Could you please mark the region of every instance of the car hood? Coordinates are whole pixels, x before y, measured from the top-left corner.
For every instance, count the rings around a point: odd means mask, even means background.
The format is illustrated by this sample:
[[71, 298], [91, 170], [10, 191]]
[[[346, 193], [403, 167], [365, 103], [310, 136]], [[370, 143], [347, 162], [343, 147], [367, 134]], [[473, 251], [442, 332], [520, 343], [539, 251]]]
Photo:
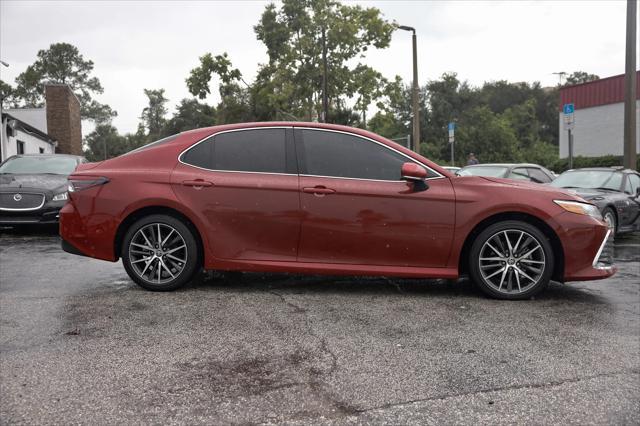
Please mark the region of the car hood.
[[568, 188], [564, 189], [570, 193], [575, 194], [587, 200], [592, 200], [598, 198], [606, 197], [612, 194], [616, 193], [612, 191], [607, 191], [595, 189], [579, 188]]
[[530, 182], [529, 181], [490, 177], [480, 177], [480, 178], [490, 182], [524, 189], [528, 191], [532, 191], [545, 192], [564, 199], [572, 199], [586, 201], [581, 195], [563, 188], [554, 187], [550, 185]]
[[65, 192], [67, 185], [67, 175], [45, 174], [35, 174], [31, 175], [23, 174], [5, 174], [0, 176], [0, 191], [15, 190], [23, 190], [27, 191], [38, 190], [48, 192]]

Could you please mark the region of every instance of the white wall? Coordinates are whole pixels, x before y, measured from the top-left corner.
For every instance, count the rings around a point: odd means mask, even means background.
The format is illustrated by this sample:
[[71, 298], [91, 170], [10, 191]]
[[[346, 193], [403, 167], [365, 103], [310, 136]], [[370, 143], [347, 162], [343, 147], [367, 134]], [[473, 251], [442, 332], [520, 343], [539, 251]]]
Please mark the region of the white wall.
[[[588, 156], [623, 155], [624, 111], [624, 103], [618, 103], [575, 110], [575, 127], [572, 131], [574, 138], [574, 145], [573, 150], [574, 156]], [[568, 157], [568, 134], [564, 128], [563, 115], [560, 111], [559, 116], [559, 151], [561, 159]], [[640, 125], [640, 100], [636, 100], [636, 122]], [[638, 127], [636, 133], [636, 149], [640, 154], [640, 127]]]

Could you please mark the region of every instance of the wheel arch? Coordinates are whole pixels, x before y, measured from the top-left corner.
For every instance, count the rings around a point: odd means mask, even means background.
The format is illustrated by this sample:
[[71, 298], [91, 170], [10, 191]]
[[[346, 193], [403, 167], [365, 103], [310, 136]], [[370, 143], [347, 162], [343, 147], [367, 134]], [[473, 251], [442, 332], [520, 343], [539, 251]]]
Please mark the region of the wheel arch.
[[554, 256], [554, 270], [551, 277], [553, 280], [562, 282], [564, 275], [564, 252], [561, 241], [556, 233], [549, 225], [539, 218], [531, 214], [520, 212], [503, 212], [487, 217], [477, 224], [467, 236], [463, 244], [459, 259], [458, 270], [461, 275], [469, 273], [468, 264], [468, 256], [476, 237], [486, 228], [498, 222], [509, 220], [519, 220], [530, 224], [538, 228], [548, 239], [551, 245]]
[[143, 217], [154, 214], [163, 214], [171, 216], [183, 222], [194, 234], [198, 248], [199, 254], [199, 266], [203, 265], [205, 255], [203, 238], [198, 228], [188, 216], [182, 212], [170, 207], [159, 205], [153, 205], [140, 208], [131, 212], [122, 220], [117, 229], [114, 240], [114, 254], [117, 259], [121, 257], [122, 244], [125, 235], [130, 226], [138, 220]]

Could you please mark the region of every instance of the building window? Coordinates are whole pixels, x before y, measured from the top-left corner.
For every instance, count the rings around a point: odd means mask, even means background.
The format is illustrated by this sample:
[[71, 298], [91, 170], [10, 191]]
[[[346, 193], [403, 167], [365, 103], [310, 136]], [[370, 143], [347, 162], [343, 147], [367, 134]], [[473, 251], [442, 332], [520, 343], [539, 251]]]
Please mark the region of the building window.
[[39, 149], [39, 153], [42, 154], [46, 153], [45, 152], [44, 148], [40, 147]]
[[17, 153], [18, 155], [26, 153], [25, 152], [25, 142], [18, 140], [17, 141]]

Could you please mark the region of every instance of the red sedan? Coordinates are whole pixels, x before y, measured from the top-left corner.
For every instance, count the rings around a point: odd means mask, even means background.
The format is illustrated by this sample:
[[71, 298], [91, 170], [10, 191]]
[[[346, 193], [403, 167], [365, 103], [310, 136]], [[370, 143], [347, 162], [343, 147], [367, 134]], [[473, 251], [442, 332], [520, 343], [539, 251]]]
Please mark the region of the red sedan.
[[597, 208], [565, 190], [504, 179], [472, 176], [457, 177], [427, 159], [371, 132], [348, 127], [313, 123], [283, 122], [228, 125], [189, 131], [153, 143], [111, 160], [80, 165], [69, 178], [69, 200], [60, 213], [60, 231], [65, 251], [110, 261], [121, 259], [130, 278], [148, 290], [173, 290], [188, 282], [202, 269], [409, 277], [454, 279], [465, 273], [490, 296], [507, 299], [529, 298], [544, 289], [552, 279], [560, 282], [609, 278], [616, 270], [601, 253], [610, 233]]

